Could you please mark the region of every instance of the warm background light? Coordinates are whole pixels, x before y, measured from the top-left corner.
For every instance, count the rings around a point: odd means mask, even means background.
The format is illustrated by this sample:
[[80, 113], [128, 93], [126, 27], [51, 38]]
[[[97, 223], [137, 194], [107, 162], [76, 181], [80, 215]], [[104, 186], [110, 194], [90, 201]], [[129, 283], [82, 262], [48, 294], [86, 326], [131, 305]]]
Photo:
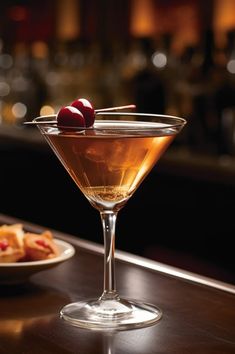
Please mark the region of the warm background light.
[[[178, 4], [176, 3], [174, 7], [172, 6], [169, 11], [170, 11], [170, 15], [168, 19], [167, 30], [173, 34], [174, 34], [173, 43], [172, 42], [173, 49], [177, 52], [181, 52], [185, 47], [194, 45], [198, 42], [199, 38], [198, 28], [197, 11], [196, 4], [194, 3], [186, 4], [188, 3], [182, 4]], [[164, 13], [162, 13], [162, 17], [164, 18]]]
[[45, 105], [41, 107], [40, 111], [40, 115], [42, 116], [47, 115], [51, 115], [55, 113], [55, 111], [53, 107], [49, 105]]
[[35, 41], [32, 45], [32, 49], [31, 47], [33, 57], [40, 59], [46, 58], [48, 54], [48, 47], [46, 43], [42, 41]]
[[131, 7], [131, 12], [130, 31], [133, 36], [141, 37], [154, 35], [156, 27], [155, 25], [156, 21], [156, 18], [153, 4], [152, 0], [132, 0]]
[[215, 32], [215, 37], [218, 44], [222, 46], [226, 43], [226, 32], [230, 30], [235, 28], [235, 1], [233, 0], [217, 0], [215, 1], [214, 10], [214, 16], [213, 25]]
[[64, 40], [69, 40], [77, 38], [79, 34], [80, 29], [79, 22], [79, 2], [75, 0], [57, 0], [57, 35], [59, 39]]
[[136, 37], [151, 37], [160, 36], [165, 33], [173, 35], [173, 49], [178, 52], [182, 51], [185, 46], [196, 44], [199, 38], [198, 30], [197, 7], [196, 3], [175, 2], [170, 5], [164, 2], [160, 4], [156, 5], [157, 3], [151, 0], [132, 0], [131, 5], [130, 34]]
[[227, 31], [235, 27], [235, 1], [233, 0], [216, 0], [215, 2], [214, 17], [214, 28], [218, 31]]

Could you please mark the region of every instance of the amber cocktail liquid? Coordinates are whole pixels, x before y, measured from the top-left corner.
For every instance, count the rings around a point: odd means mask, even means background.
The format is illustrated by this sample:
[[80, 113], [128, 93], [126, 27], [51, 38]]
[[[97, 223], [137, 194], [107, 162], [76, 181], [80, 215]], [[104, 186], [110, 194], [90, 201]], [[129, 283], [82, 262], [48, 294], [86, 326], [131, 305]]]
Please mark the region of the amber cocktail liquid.
[[[56, 129], [45, 135], [60, 160], [78, 186], [89, 200], [95, 207], [106, 209], [112, 208], [119, 209], [133, 193], [146, 175], [151, 169], [172, 140], [174, 136], [174, 132], [168, 132], [169, 135], [151, 136], [151, 132], [146, 132], [145, 136], [140, 136], [128, 131], [120, 133], [119, 131], [115, 132], [115, 128], [110, 122], [108, 131], [99, 131], [87, 130], [75, 133], [71, 132], [61, 132]], [[133, 123], [125, 124], [125, 127], [133, 130], [139, 126]], [[97, 128], [107, 127], [107, 123], [96, 123]], [[155, 127], [161, 126], [156, 123]]]
[[100, 213], [103, 228], [104, 240], [104, 286], [102, 295], [97, 299], [83, 300], [66, 305], [60, 312], [61, 317], [70, 323], [79, 327], [101, 330], [120, 330], [144, 327], [155, 323], [160, 320], [162, 313], [158, 307], [138, 300], [131, 300], [120, 297], [116, 289], [115, 274], [115, 229], [117, 214], [134, 192], [184, 125], [186, 120], [180, 118], [150, 114], [130, 113], [102, 113], [97, 115], [104, 120], [96, 120], [92, 128], [59, 128], [56, 123], [48, 123], [48, 119], [54, 119], [57, 117], [41, 117], [34, 119], [38, 127], [69, 174], [90, 202]]

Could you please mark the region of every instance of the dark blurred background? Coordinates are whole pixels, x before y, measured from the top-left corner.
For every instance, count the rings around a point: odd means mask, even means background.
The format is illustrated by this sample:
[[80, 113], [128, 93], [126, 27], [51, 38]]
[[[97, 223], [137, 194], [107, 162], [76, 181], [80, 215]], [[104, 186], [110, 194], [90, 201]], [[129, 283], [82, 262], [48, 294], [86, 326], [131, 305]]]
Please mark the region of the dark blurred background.
[[36, 129], [23, 126], [23, 122], [39, 115], [52, 114], [78, 97], [88, 98], [98, 108], [135, 103], [138, 111], [178, 115], [187, 119], [188, 123], [155, 168], [119, 215], [117, 226], [117, 248], [223, 280], [235, 283], [234, 274], [234, 253], [233, 240], [235, 233], [234, 205], [235, 197], [235, 0], [54, 0], [48, 1], [18, 0], [2, 1], [0, 3], [0, 164], [1, 212], [79, 236], [86, 239], [102, 243], [102, 232], [98, 212], [91, 207], [58, 162]]

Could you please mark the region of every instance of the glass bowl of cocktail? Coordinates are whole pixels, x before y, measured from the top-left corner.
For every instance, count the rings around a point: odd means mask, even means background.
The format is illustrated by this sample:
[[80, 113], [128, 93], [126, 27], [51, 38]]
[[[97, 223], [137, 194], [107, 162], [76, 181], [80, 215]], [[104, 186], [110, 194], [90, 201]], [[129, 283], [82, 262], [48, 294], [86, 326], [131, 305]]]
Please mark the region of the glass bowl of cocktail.
[[162, 313], [158, 307], [139, 301], [122, 298], [117, 291], [115, 279], [115, 225], [118, 212], [127, 202], [170, 144], [186, 123], [183, 118], [162, 115], [126, 112], [98, 112], [93, 127], [73, 127], [66, 129], [59, 127], [56, 123], [56, 116], [49, 116], [39, 117], [34, 120], [40, 131], [80, 190], [95, 209], [99, 211], [103, 227], [104, 245], [104, 276], [103, 293], [96, 299], [90, 299], [69, 304], [62, 309], [60, 314], [63, 319], [79, 327], [103, 330], [118, 330], [138, 328], [148, 326], [160, 320]]

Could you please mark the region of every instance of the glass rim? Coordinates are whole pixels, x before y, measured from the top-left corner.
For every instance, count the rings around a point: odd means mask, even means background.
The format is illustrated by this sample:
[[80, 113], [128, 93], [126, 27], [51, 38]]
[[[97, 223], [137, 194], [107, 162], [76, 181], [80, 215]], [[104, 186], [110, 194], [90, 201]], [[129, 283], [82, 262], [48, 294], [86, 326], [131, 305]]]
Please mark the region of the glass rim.
[[[177, 116], [162, 114], [145, 113], [125, 112], [97, 112], [95, 116], [104, 117], [106, 118], [104, 120], [100, 119], [96, 119], [93, 125], [89, 127], [71, 126], [65, 126], [57, 125], [56, 119], [57, 115], [56, 114], [50, 115], [39, 116], [33, 119], [33, 123], [40, 125], [50, 126], [72, 130], [77, 130], [75, 129], [84, 130], [90, 130], [95, 128], [96, 130], [103, 129], [114, 129], [114, 127], [110, 124], [115, 123], [122, 123], [123, 126], [119, 125], [118, 129], [122, 130], [137, 130], [139, 125], [139, 128], [148, 130], [150, 129], [154, 129], [158, 130], [166, 128], [181, 128], [187, 123], [186, 119]], [[107, 119], [109, 117], [131, 117], [135, 117], [139, 118], [143, 117], [143, 120], [123, 120]], [[107, 123], [106, 127], [99, 127], [95, 126], [96, 123], [100, 123], [104, 124]], [[152, 126], [158, 123], [167, 124], [164, 126]], [[149, 120], [144, 120], [144, 119], [149, 117]], [[134, 126], [127, 126], [131, 124]], [[146, 125], [148, 122], [149, 126]], [[156, 119], [156, 121], [153, 120]]]

